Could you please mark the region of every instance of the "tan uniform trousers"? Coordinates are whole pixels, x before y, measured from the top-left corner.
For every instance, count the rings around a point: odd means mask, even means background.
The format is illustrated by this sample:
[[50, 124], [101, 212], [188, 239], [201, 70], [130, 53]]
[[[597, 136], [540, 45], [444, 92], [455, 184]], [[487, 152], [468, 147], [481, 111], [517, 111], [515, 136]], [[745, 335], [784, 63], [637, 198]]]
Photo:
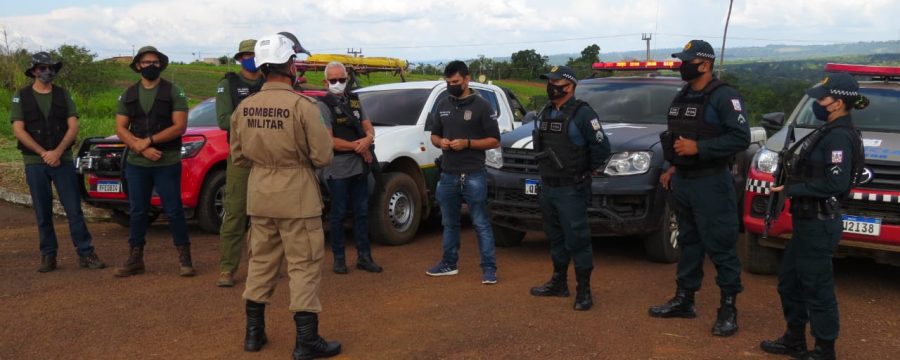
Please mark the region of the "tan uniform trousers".
[[277, 276], [283, 260], [287, 259], [287, 266], [291, 301], [289, 308], [291, 312], [309, 312], [318, 313], [322, 310], [319, 298], [321, 271], [324, 254], [324, 234], [320, 217], [284, 219], [251, 216], [249, 236], [249, 259], [248, 274], [243, 299], [260, 303], [268, 303], [276, 287]]

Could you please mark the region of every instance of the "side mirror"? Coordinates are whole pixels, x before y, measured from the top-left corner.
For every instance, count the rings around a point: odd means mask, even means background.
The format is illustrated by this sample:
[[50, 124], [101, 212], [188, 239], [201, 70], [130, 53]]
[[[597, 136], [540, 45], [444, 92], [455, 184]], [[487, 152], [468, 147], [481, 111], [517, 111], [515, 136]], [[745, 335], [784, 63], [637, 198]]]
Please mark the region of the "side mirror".
[[762, 116], [761, 126], [770, 132], [776, 132], [784, 126], [785, 114], [784, 112], [776, 112], [772, 113], [768, 113]]
[[532, 122], [536, 119], [538, 115], [536, 111], [528, 111], [530, 112], [526, 113], [522, 120], [522, 124], [527, 124]]

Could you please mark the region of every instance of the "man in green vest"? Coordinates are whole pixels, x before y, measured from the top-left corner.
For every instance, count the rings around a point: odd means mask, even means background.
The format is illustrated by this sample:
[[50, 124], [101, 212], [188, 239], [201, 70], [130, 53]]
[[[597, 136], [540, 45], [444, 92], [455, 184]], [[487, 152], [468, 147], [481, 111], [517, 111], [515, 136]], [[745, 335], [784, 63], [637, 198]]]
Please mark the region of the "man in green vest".
[[25, 76], [36, 79], [33, 83], [17, 91], [13, 97], [10, 109], [13, 132], [18, 141], [18, 147], [22, 153], [26, 176], [38, 225], [41, 263], [38, 271], [44, 273], [55, 270], [57, 266], [57, 239], [53, 223], [53, 199], [51, 185], [55, 184], [59, 199], [65, 210], [72, 240], [79, 256], [79, 267], [102, 270], [105, 266], [94, 252], [91, 235], [88, 231], [83, 216], [78, 179], [76, 175], [71, 149], [78, 132], [78, 114], [73, 100], [65, 89], [51, 83], [64, 64], [53, 61], [47, 52], [39, 52], [33, 55], [30, 66], [25, 72]]
[[[244, 239], [246, 235], [248, 218], [246, 212], [247, 185], [250, 169], [234, 165], [230, 156], [227, 162], [224, 207], [224, 215], [220, 231], [220, 258], [219, 263], [220, 275], [217, 281], [217, 287], [233, 287], [235, 283], [234, 276], [240, 262]], [[239, 73], [230, 72], [217, 84], [216, 105], [217, 122], [220, 128], [229, 132], [230, 142], [230, 118], [235, 107], [245, 98], [259, 91], [264, 83], [264, 79], [255, 64], [255, 57], [254, 48], [256, 40], [248, 39], [240, 42], [238, 51], [233, 58], [240, 63], [241, 67]]]
[[124, 176], [127, 186], [130, 219], [129, 234], [130, 255], [122, 267], [116, 269], [115, 276], [126, 277], [144, 273], [143, 252], [151, 197], [155, 189], [161, 200], [164, 212], [169, 220], [169, 228], [179, 255], [180, 276], [194, 276], [186, 221], [181, 199], [181, 152], [182, 136], [186, 130], [188, 106], [186, 97], [181, 87], [159, 77], [168, 64], [168, 57], [150, 45], [139, 49], [130, 66], [133, 71], [141, 74], [141, 79], [126, 89], [119, 99], [116, 117], [116, 134], [128, 148]]

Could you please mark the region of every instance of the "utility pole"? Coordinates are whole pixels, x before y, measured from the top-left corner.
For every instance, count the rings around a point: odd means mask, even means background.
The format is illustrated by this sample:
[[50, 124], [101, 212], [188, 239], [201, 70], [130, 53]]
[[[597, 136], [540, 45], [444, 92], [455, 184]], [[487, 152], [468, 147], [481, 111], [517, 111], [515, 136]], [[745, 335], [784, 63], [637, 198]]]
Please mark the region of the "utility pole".
[[646, 61], [650, 61], [651, 60], [650, 55], [650, 42], [652, 38], [652, 33], [643, 33], [642, 36], [642, 40], [646, 42]]
[[358, 57], [362, 54], [362, 50], [361, 48], [359, 49], [349, 48], [347, 51], [347, 53], [353, 55], [353, 57]]
[[725, 50], [725, 45], [727, 36], [728, 26], [729, 25], [731, 12], [732, 12], [733, 0], [730, 0], [729, 5], [728, 13], [725, 26], [722, 43], [720, 62], [718, 72], [718, 77], [721, 77], [723, 70], [724, 72]]

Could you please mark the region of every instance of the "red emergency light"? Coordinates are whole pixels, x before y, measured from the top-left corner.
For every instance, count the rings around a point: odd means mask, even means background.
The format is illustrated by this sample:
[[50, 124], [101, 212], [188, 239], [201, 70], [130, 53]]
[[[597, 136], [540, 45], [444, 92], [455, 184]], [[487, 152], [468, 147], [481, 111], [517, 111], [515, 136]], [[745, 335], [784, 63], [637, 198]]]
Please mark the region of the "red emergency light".
[[827, 63], [824, 68], [825, 72], [845, 72], [853, 75], [874, 76], [896, 77], [900, 76], [900, 66], [881, 66], [861, 65], [847, 64]]
[[644, 70], [642, 71], [653, 70], [675, 70], [679, 68], [681, 64], [681, 61], [668, 60], [664, 61], [630, 61], [608, 62], [598, 62], [593, 64], [592, 67], [595, 70], [628, 70], [637, 71]]

